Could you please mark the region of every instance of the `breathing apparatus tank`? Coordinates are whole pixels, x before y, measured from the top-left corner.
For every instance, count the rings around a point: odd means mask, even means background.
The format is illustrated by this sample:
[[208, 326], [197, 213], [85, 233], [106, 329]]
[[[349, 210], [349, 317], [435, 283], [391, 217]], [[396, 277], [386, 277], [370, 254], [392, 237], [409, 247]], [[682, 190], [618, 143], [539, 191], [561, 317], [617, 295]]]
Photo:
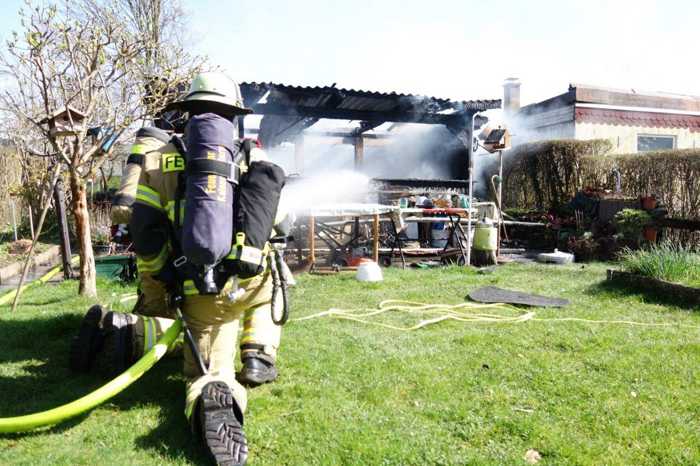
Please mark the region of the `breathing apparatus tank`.
[[219, 292], [214, 283], [213, 268], [230, 253], [234, 228], [233, 221], [233, 207], [236, 186], [238, 182], [237, 169], [234, 160], [236, 149], [233, 138], [234, 128], [232, 121], [212, 113], [193, 116], [188, 123], [186, 131], [186, 172], [184, 196], [184, 218], [182, 223], [181, 238], [182, 253], [200, 280], [195, 280], [201, 294], [211, 294]]
[[[241, 176], [239, 188], [234, 206], [234, 243], [226, 265], [228, 271], [242, 279], [250, 278], [263, 272], [269, 255], [272, 251], [269, 241], [274, 227], [280, 196], [285, 183], [285, 172], [280, 166], [263, 159], [247, 159], [247, 171]], [[249, 154], [254, 151], [243, 150], [243, 154]]]

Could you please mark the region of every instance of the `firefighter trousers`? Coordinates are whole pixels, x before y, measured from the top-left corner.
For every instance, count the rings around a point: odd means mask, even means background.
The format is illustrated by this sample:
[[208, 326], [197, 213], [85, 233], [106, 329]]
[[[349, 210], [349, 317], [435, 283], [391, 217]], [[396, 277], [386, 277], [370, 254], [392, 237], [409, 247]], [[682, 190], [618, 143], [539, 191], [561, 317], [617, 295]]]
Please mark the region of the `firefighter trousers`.
[[[197, 294], [185, 297], [182, 310], [186, 321], [193, 335], [203, 359], [208, 363], [209, 373], [203, 377], [188, 346], [184, 346], [184, 373], [188, 381], [186, 405], [186, 413], [189, 417], [203, 386], [212, 381], [223, 381], [230, 387], [241, 410], [245, 409], [247, 399], [245, 390], [235, 379], [234, 363], [236, 355], [238, 335], [241, 320], [244, 322], [240, 345], [251, 345], [261, 348], [264, 353], [275, 358], [281, 335], [281, 327], [274, 324], [271, 317], [272, 281], [270, 274], [266, 273], [237, 285], [244, 290], [233, 302], [228, 297], [234, 285], [230, 282], [218, 296]], [[134, 351], [137, 356], [149, 350], [166, 330], [173, 324], [174, 320], [169, 318], [140, 315], [135, 324]], [[281, 298], [279, 293], [275, 304], [276, 312], [280, 312]]]

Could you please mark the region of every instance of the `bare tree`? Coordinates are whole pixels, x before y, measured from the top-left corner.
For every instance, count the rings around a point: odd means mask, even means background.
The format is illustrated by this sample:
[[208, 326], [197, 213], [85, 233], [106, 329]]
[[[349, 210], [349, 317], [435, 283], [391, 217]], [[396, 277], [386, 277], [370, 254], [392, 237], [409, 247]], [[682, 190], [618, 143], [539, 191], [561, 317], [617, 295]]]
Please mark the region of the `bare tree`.
[[[155, 73], [160, 63], [171, 61], [172, 53], [183, 48], [183, 33], [186, 29], [184, 22], [185, 15], [179, 3], [171, 0], [117, 0], [123, 10], [129, 19], [131, 27], [141, 35], [148, 38], [148, 47], [144, 52], [145, 68], [151, 68]], [[176, 45], [174, 47], [160, 47], [164, 44]], [[168, 59], [162, 60], [163, 55]]]
[[[21, 14], [22, 31], [14, 33], [0, 62], [0, 71], [10, 78], [10, 86], [0, 96], [3, 106], [17, 118], [28, 123], [34, 136], [27, 140], [39, 142], [28, 150], [35, 154], [52, 158], [63, 164], [68, 173], [72, 201], [71, 206], [80, 253], [80, 294], [96, 295], [95, 266], [91, 240], [86, 181], [94, 177], [111, 152], [116, 140], [129, 129], [156, 114], [184, 82], [188, 81], [201, 65], [201, 60], [190, 56], [176, 43], [166, 43], [168, 33], [161, 28], [169, 24], [155, 18], [164, 5], [177, 5], [176, 0], [138, 0], [140, 11], [148, 11], [148, 20], [159, 26], [141, 28], [133, 16], [122, 8], [124, 0], [62, 0], [58, 5], [28, 0]], [[144, 98], [148, 89], [149, 98]]]

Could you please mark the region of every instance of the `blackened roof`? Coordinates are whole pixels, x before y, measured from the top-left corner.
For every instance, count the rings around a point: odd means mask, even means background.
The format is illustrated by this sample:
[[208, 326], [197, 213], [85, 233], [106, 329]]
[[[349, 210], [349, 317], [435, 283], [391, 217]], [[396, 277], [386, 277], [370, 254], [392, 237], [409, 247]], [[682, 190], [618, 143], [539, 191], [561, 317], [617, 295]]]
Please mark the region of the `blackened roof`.
[[448, 99], [391, 92], [384, 93], [362, 90], [336, 88], [335, 86], [313, 87], [294, 86], [285, 84], [249, 82], [240, 84], [245, 105], [253, 109], [255, 113], [265, 115], [262, 123], [260, 136], [266, 145], [274, 145], [312, 125], [321, 118], [362, 121], [358, 133], [371, 129], [385, 122], [408, 122], [438, 124], [443, 124], [453, 129], [462, 128], [470, 122], [471, 115], [477, 112], [502, 107], [499, 99], [485, 100], [455, 101]]

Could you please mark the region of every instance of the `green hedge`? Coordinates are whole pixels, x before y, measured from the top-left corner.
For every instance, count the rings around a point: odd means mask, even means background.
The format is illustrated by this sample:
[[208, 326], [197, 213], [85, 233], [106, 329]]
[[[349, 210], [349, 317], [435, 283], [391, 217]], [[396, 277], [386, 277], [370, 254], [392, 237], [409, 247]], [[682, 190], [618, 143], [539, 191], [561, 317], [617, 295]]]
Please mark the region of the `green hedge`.
[[611, 145], [607, 140], [576, 141], [572, 139], [531, 143], [518, 146], [505, 154], [504, 177], [504, 205], [508, 207], [531, 209], [546, 209], [559, 207], [566, 204], [576, 192], [587, 187], [615, 190], [614, 168], [620, 171], [622, 192], [627, 196], [634, 197], [654, 194], [669, 210], [669, 216], [690, 219], [700, 219], [700, 150], [675, 150], [623, 155], [610, 155]]
[[585, 157], [588, 170], [594, 180], [598, 180], [598, 185], [608, 188], [614, 188], [614, 179], [612, 171], [615, 167], [620, 171], [622, 192], [630, 196], [656, 195], [660, 202], [668, 208], [670, 217], [690, 219], [700, 219], [700, 149], [687, 149], [612, 156], [599, 158]]

